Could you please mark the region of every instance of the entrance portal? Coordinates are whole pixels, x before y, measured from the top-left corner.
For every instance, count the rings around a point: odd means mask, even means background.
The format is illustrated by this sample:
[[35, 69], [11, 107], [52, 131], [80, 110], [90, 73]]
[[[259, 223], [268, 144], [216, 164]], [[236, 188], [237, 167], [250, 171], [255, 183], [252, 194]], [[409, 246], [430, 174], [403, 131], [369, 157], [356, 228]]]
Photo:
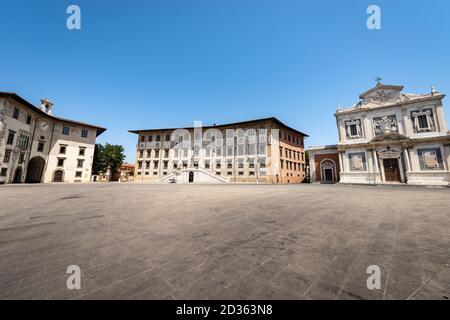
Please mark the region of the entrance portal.
[[195, 172], [191, 171], [189, 173], [189, 181], [188, 179], [189, 183], [195, 182], [194, 181], [194, 173]]
[[23, 168], [19, 167], [15, 170], [14, 178], [13, 179], [13, 183], [20, 183], [22, 178], [22, 169]]
[[335, 183], [337, 180], [336, 170], [336, 166], [333, 160], [329, 159], [325, 159], [320, 162], [321, 173], [321, 182], [324, 183]]
[[401, 182], [401, 179], [399, 165], [399, 159], [394, 158], [390, 158], [388, 159], [383, 159], [383, 163], [385, 175], [385, 180], [388, 182]]
[[44, 169], [45, 164], [45, 160], [43, 158], [39, 157], [34, 157], [29, 161], [28, 165], [26, 178], [25, 182], [28, 183], [40, 183], [42, 178], [42, 174]]

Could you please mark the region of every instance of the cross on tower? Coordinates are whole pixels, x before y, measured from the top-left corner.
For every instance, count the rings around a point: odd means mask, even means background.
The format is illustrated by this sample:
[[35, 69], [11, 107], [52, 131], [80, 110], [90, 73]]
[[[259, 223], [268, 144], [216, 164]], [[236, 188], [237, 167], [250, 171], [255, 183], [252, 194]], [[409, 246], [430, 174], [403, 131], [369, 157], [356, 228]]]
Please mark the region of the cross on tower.
[[375, 80], [377, 83], [377, 85], [381, 84], [382, 77], [381, 79], [381, 77], [377, 77]]

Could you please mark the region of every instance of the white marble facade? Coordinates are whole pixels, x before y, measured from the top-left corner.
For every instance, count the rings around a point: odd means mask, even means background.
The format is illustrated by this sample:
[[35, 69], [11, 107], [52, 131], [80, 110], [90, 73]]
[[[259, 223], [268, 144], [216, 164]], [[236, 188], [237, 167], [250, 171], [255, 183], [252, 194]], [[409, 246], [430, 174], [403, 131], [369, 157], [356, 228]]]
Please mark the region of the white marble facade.
[[419, 185], [433, 185], [450, 186], [450, 133], [446, 126], [443, 108], [443, 99], [445, 95], [438, 92], [433, 88], [429, 94], [402, 94], [403, 86], [395, 86], [378, 83], [377, 86], [360, 95], [360, 101], [351, 107], [337, 110], [335, 114], [337, 121], [339, 140], [337, 147], [341, 166], [340, 183], [359, 183], [363, 184], [400, 183]]

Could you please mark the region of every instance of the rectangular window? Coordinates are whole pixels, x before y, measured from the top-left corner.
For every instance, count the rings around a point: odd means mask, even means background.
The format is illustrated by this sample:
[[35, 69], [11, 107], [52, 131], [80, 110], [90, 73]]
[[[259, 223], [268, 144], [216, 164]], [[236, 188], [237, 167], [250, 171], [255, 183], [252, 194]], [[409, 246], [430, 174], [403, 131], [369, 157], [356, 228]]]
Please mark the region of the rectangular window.
[[238, 159], [238, 168], [240, 168], [240, 169], [244, 167], [244, 159]]
[[19, 108], [14, 108], [13, 115], [12, 117], [15, 119], [18, 119], [20, 111]]
[[216, 169], [221, 169], [221, 163], [222, 162], [218, 161], [216, 163]]
[[39, 152], [43, 152], [44, 148], [44, 142], [39, 142], [37, 147], [37, 151]]
[[88, 136], [88, 130], [86, 129], [82, 129], [81, 133], [81, 137], [83, 138], [87, 138]]
[[144, 156], [144, 151], [140, 150], [139, 153], [139, 158], [143, 158]]
[[80, 147], [79, 150], [79, 156], [85, 156], [85, 148], [84, 147]]
[[67, 126], [63, 126], [62, 134], [67, 135], [69, 135], [70, 131], [70, 128]]
[[156, 135], [156, 142], [160, 142], [161, 140], [161, 136], [160, 135]]
[[23, 152], [21, 152], [19, 156], [18, 164], [19, 162], [19, 164], [23, 164], [24, 162], [25, 153]]
[[249, 168], [254, 168], [255, 166], [255, 164], [254, 159], [248, 159], [249, 166], [248, 164]]
[[150, 158], [151, 158], [151, 151], [153, 150], [150, 149], [148, 150], [147, 151], [147, 157]]
[[353, 136], [357, 136], [358, 134], [357, 129], [357, 125], [355, 124], [351, 124], [350, 127], [350, 135]]
[[150, 168], [150, 161], [146, 161], [145, 164], [145, 168], [148, 169]]
[[82, 177], [82, 172], [80, 171], [76, 171], [76, 173], [75, 177], [80, 178]]
[[64, 160], [66, 159], [62, 158], [58, 158], [57, 166], [59, 167], [63, 167], [64, 165]]
[[9, 163], [12, 150], [6, 149], [5, 152], [3, 162], [5, 163]]
[[194, 168], [198, 168], [198, 163], [196, 160], [193, 165]]
[[153, 141], [153, 137], [154, 136], [150, 135], [148, 137], [148, 142], [152, 142]]
[[7, 170], [9, 169], [5, 168], [1, 168], [0, 176], [5, 177], [7, 176]]
[[163, 164], [163, 169], [168, 169], [168, 161], [164, 161]]
[[78, 159], [77, 162], [77, 168], [83, 168], [84, 160], [82, 159]]
[[232, 169], [233, 165], [232, 167], [232, 162], [233, 161], [229, 160], [227, 162], [227, 167], [228, 169]]
[[210, 169], [210, 161], [208, 160], [206, 161], [205, 162], [205, 169]]
[[32, 117], [29, 115], [28, 114], [26, 123], [29, 125], [31, 124]]
[[145, 136], [141, 136], [140, 139], [141, 142], [145, 142]]
[[165, 150], [164, 151], [164, 157], [167, 158], [169, 157], [169, 150], [167, 149]]
[[428, 116], [426, 115], [419, 115], [418, 117], [417, 115], [418, 125], [419, 125], [419, 129], [428, 129], [429, 127], [428, 120]]
[[168, 134], [166, 135], [165, 136], [165, 141], [168, 142], [170, 141], [170, 135]]
[[5, 144], [9, 145], [12, 145], [14, 140], [15, 132], [13, 131], [9, 131], [8, 137], [7, 139], [7, 143]]
[[239, 176], [243, 176], [244, 174], [244, 172], [240, 171], [238, 173]]
[[138, 164], [138, 169], [142, 169], [142, 161], [139, 161]]
[[154, 161], [154, 165], [153, 168], [156, 169], [158, 168], [159, 164], [159, 162], [158, 161]]
[[155, 150], [155, 158], [159, 158], [159, 150]]

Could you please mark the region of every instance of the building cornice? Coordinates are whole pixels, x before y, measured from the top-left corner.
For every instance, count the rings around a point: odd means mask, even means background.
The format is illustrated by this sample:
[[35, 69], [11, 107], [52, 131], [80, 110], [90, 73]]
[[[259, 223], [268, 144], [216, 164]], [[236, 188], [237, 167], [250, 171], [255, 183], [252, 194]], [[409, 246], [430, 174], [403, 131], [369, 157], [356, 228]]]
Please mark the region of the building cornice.
[[400, 102], [386, 104], [384, 105], [368, 107], [369, 106], [353, 107], [349, 109], [344, 109], [336, 111], [334, 114], [335, 117], [350, 114], [378, 110], [395, 107], [399, 107], [404, 105], [408, 105], [416, 103], [419, 103], [427, 101], [438, 100], [442, 100], [445, 96], [445, 94], [434, 94], [436, 95], [431, 95], [423, 97], [416, 98], [408, 100], [398, 101]]

